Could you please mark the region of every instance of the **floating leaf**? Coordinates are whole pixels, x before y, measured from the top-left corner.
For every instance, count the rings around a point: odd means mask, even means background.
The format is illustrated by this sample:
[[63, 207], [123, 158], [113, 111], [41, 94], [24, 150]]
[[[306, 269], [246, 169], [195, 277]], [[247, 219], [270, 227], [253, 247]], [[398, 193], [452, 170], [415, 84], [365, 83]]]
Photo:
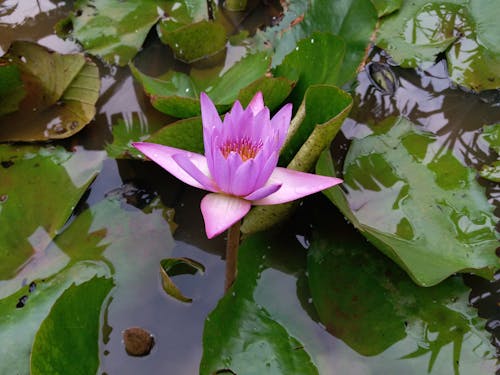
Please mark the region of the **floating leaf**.
[[498, 30], [497, 23], [492, 17], [498, 5], [487, 4], [480, 0], [472, 0], [438, 1], [418, 0], [404, 3], [399, 11], [383, 19], [378, 33], [377, 44], [388, 51], [391, 57], [405, 67], [428, 66], [434, 63], [438, 54], [442, 53], [446, 55], [449, 73], [452, 80], [459, 84], [477, 91], [500, 88], [500, 50], [498, 46]]
[[116, 158], [131, 157], [139, 159], [143, 159], [144, 155], [130, 145], [135, 141], [146, 141], [178, 148], [202, 154], [204, 153], [202, 126], [201, 117], [194, 118], [180, 120], [174, 123], [167, 125], [150, 135], [144, 132], [144, 128], [141, 124], [133, 123], [128, 125], [123, 122], [119, 122], [113, 126], [113, 133], [114, 139], [112, 144], [108, 144], [106, 148], [109, 156]]
[[287, 332], [287, 329], [274, 319], [264, 306], [258, 305], [253, 298], [259, 277], [265, 266], [266, 250], [269, 243], [264, 237], [253, 236], [244, 241], [239, 250], [238, 263], [238, 275], [234, 284], [206, 319], [203, 337], [203, 355], [200, 366], [200, 374], [205, 375], [221, 372], [243, 374], [319, 374], [317, 369], [301, 343]]
[[98, 344], [101, 307], [106, 296], [113, 287], [113, 279], [94, 278], [77, 286], [73, 284], [64, 292], [54, 305], [46, 319], [42, 323], [34, 341], [31, 356], [31, 374], [36, 375], [71, 373], [85, 375], [94, 373], [98, 370], [99, 362]]
[[[285, 56], [294, 50], [299, 40], [309, 38], [314, 32], [328, 32], [342, 38], [345, 43], [345, 53], [337, 84], [341, 85], [350, 81], [355, 78], [357, 69], [363, 59], [377, 20], [377, 12], [370, 0], [341, 0], [333, 2], [328, 0], [314, 0], [306, 2], [299, 0], [292, 0], [286, 3], [284, 15], [280, 23], [276, 26], [267, 28], [263, 31], [257, 33], [254, 39], [255, 46], [259, 49], [273, 48], [273, 65], [277, 66], [281, 64]], [[321, 71], [328, 69], [328, 64], [324, 66], [314, 66]]]
[[500, 182], [500, 161], [496, 161], [489, 165], [485, 165], [481, 168], [479, 172], [480, 176], [488, 180], [495, 182]]
[[[288, 137], [281, 154], [281, 164], [298, 171], [309, 172], [314, 166], [322, 151], [330, 145], [352, 107], [352, 99], [349, 94], [333, 86], [325, 85], [310, 86], [306, 93], [305, 97], [290, 126]], [[251, 233], [267, 229], [281, 221], [292, 213], [295, 206], [294, 202], [284, 204], [268, 206], [255, 206], [244, 219], [241, 229], [242, 233]]]
[[[2, 68], [15, 67], [19, 70], [24, 87], [20, 86], [12, 87], [11, 100], [15, 100], [3, 112], [10, 113], [0, 117], [0, 142], [11, 141], [42, 141], [52, 139], [66, 138], [76, 133], [92, 120], [95, 114], [95, 104], [98, 98], [100, 86], [99, 73], [96, 65], [89, 61], [81, 54], [61, 55], [36, 44], [28, 42], [13, 42], [7, 54], [0, 58], [0, 64]], [[14, 105], [19, 108], [13, 113]]]
[[494, 152], [500, 153], [500, 123], [498, 124], [497, 124], [485, 126], [483, 128], [482, 138], [488, 143], [490, 148], [491, 148], [496, 151]]
[[[281, 103], [289, 92], [288, 90], [283, 90], [283, 81], [265, 81], [261, 79], [267, 71], [270, 61], [266, 53], [258, 53], [244, 57], [218, 78], [206, 80], [194, 79], [183, 73], [170, 71], [162, 77], [156, 78], [150, 77], [142, 73], [131, 65], [131, 69], [134, 76], [144, 87], [145, 92], [149, 95], [152, 105], [160, 111], [172, 116], [186, 118], [200, 115], [200, 108], [199, 95], [203, 90], [207, 93], [221, 112], [227, 110], [230, 106], [241, 94], [243, 98], [247, 98], [249, 85], [254, 90], [259, 91], [261, 86], [274, 95], [268, 102], [273, 103]], [[292, 81], [287, 84], [291, 89]]]
[[59, 29], [69, 29], [68, 34], [82, 44], [86, 52], [102, 57], [106, 62], [123, 66], [127, 64], [135, 55], [141, 47], [149, 31], [160, 18], [167, 7], [168, 2], [164, 0], [82, 0], [75, 3], [75, 10], [70, 17], [60, 23]]
[[308, 278], [312, 298], [321, 322], [327, 330], [363, 356], [382, 356], [385, 366], [391, 366], [387, 359], [392, 357], [415, 374], [442, 374], [447, 373], [468, 374], [479, 368], [494, 367], [494, 351], [484, 327], [486, 322], [478, 317], [477, 311], [469, 305], [468, 298], [470, 291], [459, 276], [452, 277], [435, 286], [427, 288], [418, 287], [399, 267], [376, 251], [373, 247], [344, 223], [335, 221], [335, 225], [321, 224], [313, 234], [308, 254]]
[[19, 67], [15, 65], [6, 63], [0, 63], [0, 116], [9, 113], [17, 111], [20, 103], [26, 94], [22, 81]]
[[9, 278], [35, 253], [43, 252], [57, 232], [65, 223], [70, 216], [75, 206], [99, 171], [104, 156], [103, 152], [88, 152], [81, 150], [74, 153], [66, 151], [61, 147], [45, 147], [17, 146], [1, 145], [0, 150], [0, 178], [1, 184], [0, 221], [10, 224], [0, 226], [0, 255], [3, 259], [0, 263], [0, 280]]
[[398, 10], [401, 6], [403, 2], [403, 0], [370, 0], [373, 4], [377, 11], [378, 17], [382, 17], [394, 12]]
[[[107, 199], [82, 212], [55, 240], [44, 252], [36, 254], [15, 278], [0, 282], [0, 373], [29, 373], [29, 359], [34, 338], [39, 326], [61, 294], [73, 283], [80, 284], [96, 276], [112, 277], [116, 287], [113, 291], [113, 300], [107, 307], [106, 316], [113, 318], [117, 315], [122, 323], [128, 317], [133, 318], [135, 309], [143, 309], [136, 301], [156, 296], [158, 284], [157, 274], [152, 271], [161, 259], [170, 254], [174, 244], [167, 219], [170, 213], [156, 198], [142, 210], [126, 205], [124, 197], [113, 194], [112, 198]], [[23, 280], [35, 281], [36, 289], [30, 293], [28, 285], [21, 287]], [[120, 330], [111, 333], [113, 344], [119, 344], [121, 339]], [[18, 302], [25, 294], [28, 298], [23, 308], [15, 308]], [[93, 336], [93, 331], [80, 330], [78, 334]], [[70, 347], [72, 342], [63, 340], [62, 345]], [[80, 357], [79, 362], [88, 359]], [[105, 337], [105, 343], [111, 338]], [[90, 353], [89, 361], [94, 354]]]
[[290, 98], [292, 102], [296, 105], [300, 104], [309, 86], [316, 84], [337, 84], [343, 81], [344, 77], [339, 77], [340, 70], [344, 59], [345, 51], [345, 43], [343, 39], [328, 33], [313, 33], [311, 36], [298, 42], [296, 48], [289, 54], [285, 58], [279, 66], [275, 68], [274, 73], [277, 76], [282, 76], [296, 82]]
[[162, 30], [162, 23], [159, 24], [159, 31], [161, 40], [172, 48], [175, 58], [187, 63], [191, 63], [214, 55], [225, 50], [226, 41], [227, 41], [225, 29], [222, 25], [212, 22], [203, 20], [195, 23], [189, 24], [171, 31]]
[[192, 275], [198, 272], [202, 274], [205, 272], [205, 268], [202, 264], [191, 259], [182, 257], [183, 258], [171, 258], [163, 259], [160, 263], [160, 273], [162, 280], [162, 286], [166, 293], [176, 299], [183, 302], [192, 302], [192, 298], [185, 297], [170, 277], [185, 274], [190, 274]]
[[[428, 286], [436, 284], [455, 272], [472, 272], [489, 278], [500, 264], [495, 252], [498, 242], [495, 232], [495, 220], [492, 207], [487, 200], [482, 187], [476, 182], [474, 171], [461, 165], [451, 152], [441, 148], [433, 135], [416, 129], [408, 120], [400, 119], [387, 133], [372, 135], [362, 139], [353, 141], [344, 164], [344, 194], [340, 188], [325, 190], [326, 194], [352, 223], [377, 247], [407, 271], [418, 284]], [[317, 166], [317, 173], [334, 175], [333, 166], [328, 160], [328, 155], [324, 154]]]

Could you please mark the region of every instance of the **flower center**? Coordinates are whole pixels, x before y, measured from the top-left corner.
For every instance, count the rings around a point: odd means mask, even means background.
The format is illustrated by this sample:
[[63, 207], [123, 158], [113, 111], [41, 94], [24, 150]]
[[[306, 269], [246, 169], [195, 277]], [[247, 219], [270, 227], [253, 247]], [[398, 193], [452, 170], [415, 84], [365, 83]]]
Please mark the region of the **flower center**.
[[255, 157], [263, 146], [262, 142], [260, 141], [256, 144], [246, 137], [241, 139], [233, 140], [228, 140], [220, 146], [220, 150], [224, 157], [227, 159], [230, 153], [234, 152], [238, 153], [243, 161], [255, 158]]

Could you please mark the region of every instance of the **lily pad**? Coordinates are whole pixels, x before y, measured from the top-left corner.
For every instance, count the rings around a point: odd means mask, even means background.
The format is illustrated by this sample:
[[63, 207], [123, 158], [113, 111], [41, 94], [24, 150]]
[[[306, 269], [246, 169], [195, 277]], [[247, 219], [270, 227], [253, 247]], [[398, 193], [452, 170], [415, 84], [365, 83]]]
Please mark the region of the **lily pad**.
[[476, 369], [494, 366], [494, 349], [484, 328], [486, 321], [478, 317], [477, 311], [468, 304], [470, 289], [465, 286], [460, 276], [454, 276], [435, 286], [427, 288], [419, 287], [395, 264], [382, 255], [345, 223], [341, 222], [332, 227], [324, 223], [313, 233], [308, 255], [308, 279], [313, 302], [321, 322], [327, 330], [363, 356], [375, 356], [382, 354], [385, 362], [390, 357], [395, 357], [406, 366], [408, 374], [442, 374], [446, 373], [465, 374], [473, 373]]
[[247, 239], [240, 247], [238, 258], [238, 277], [233, 285], [206, 319], [203, 337], [203, 355], [200, 366], [200, 374], [205, 375], [224, 372], [242, 374], [319, 374], [304, 346], [299, 341], [288, 333], [286, 328], [273, 318], [266, 308], [257, 304], [254, 300], [253, 296], [260, 274], [263, 270], [263, 260], [267, 247], [267, 241], [261, 237], [254, 236]]
[[[358, 68], [364, 57], [366, 49], [369, 45], [371, 36], [375, 29], [377, 14], [375, 8], [370, 0], [341, 0], [333, 2], [328, 0], [314, 0], [306, 2], [299, 0], [291, 0], [285, 4], [284, 16], [279, 24], [273, 27], [269, 27], [262, 31], [258, 32], [253, 40], [255, 47], [260, 50], [268, 48], [273, 48], [273, 67], [279, 66], [283, 61], [284, 57], [294, 50], [299, 40], [310, 38], [314, 32], [329, 32], [343, 39], [345, 44], [345, 51], [344, 60], [339, 75], [339, 85], [349, 82], [354, 79]], [[321, 71], [327, 69], [328, 65], [323, 67], [315, 67]]]
[[345, 50], [345, 43], [343, 39], [328, 33], [313, 33], [311, 36], [298, 42], [294, 50], [286, 56], [282, 63], [273, 71], [276, 76], [282, 76], [297, 82], [290, 96], [291, 101], [296, 105], [300, 105], [308, 87], [315, 84], [331, 84], [335, 85], [344, 81], [344, 77], [339, 77], [341, 67], [344, 60]]
[[124, 66], [133, 58], [141, 47], [149, 31], [157, 22], [168, 8], [168, 1], [164, 0], [82, 0], [75, 2], [75, 10], [70, 17], [60, 23], [58, 29], [68, 31], [67, 35], [77, 40], [83, 47], [86, 52], [99, 56], [109, 63]]
[[41, 147], [1, 145], [0, 150], [0, 178], [2, 182], [0, 190], [1, 201], [0, 206], [0, 221], [10, 224], [0, 226], [0, 255], [3, 259], [0, 263], [0, 280], [9, 278], [35, 253], [43, 252], [53, 238], [70, 216], [75, 206], [99, 171], [104, 156], [104, 152], [86, 152], [81, 150], [74, 153], [66, 151], [61, 147]]
[[106, 148], [109, 156], [115, 158], [130, 158], [143, 159], [144, 155], [135, 148], [131, 146], [131, 143], [137, 141], [146, 141], [178, 148], [198, 153], [203, 154], [204, 150], [203, 141], [203, 134], [201, 117], [193, 118], [181, 120], [165, 126], [151, 134], [144, 131], [144, 126], [138, 123], [134, 122], [128, 125], [121, 121], [113, 126], [113, 143], [107, 145]]
[[166, 293], [176, 299], [182, 302], [192, 302], [191, 298], [184, 296], [177, 286], [176, 286], [171, 277], [183, 274], [190, 274], [192, 275], [198, 272], [202, 274], [205, 272], [205, 267], [200, 263], [189, 258], [168, 258], [162, 260], [160, 263], [160, 273], [162, 280], [162, 286]]
[[483, 129], [482, 138], [488, 143], [489, 147], [495, 151], [495, 152], [500, 153], [500, 122], [499, 124], [489, 125], [483, 127]]
[[500, 88], [500, 51], [498, 45], [498, 24], [492, 18], [498, 8], [497, 4], [485, 4], [479, 0], [466, 1], [464, 0], [438, 1], [418, 0], [404, 3], [399, 11], [383, 19], [378, 33], [377, 44], [382, 48], [386, 49], [393, 59], [405, 67], [428, 66], [434, 63], [438, 54], [442, 53], [446, 55], [449, 73], [452, 80], [459, 84], [477, 91]]
[[171, 71], [159, 78], [150, 77], [140, 72], [133, 65], [131, 68], [133, 75], [144, 87], [145, 92], [149, 95], [152, 105], [158, 110], [171, 116], [183, 118], [199, 116], [201, 112], [199, 98], [200, 93], [204, 91], [208, 94], [220, 112], [226, 111], [241, 95], [242, 99], [249, 97], [248, 90], [253, 90], [252, 95], [258, 91], [265, 91], [266, 104], [281, 103], [289, 93], [293, 85], [293, 81], [273, 80], [262, 80], [268, 69], [270, 60], [265, 52], [247, 55], [236, 63], [222, 75], [213, 79], [206, 80], [195, 79], [183, 73]]
[[[476, 181], [474, 171], [460, 164], [450, 151], [442, 150], [433, 135], [419, 130], [409, 120], [399, 119], [387, 133], [372, 135], [352, 142], [344, 164], [344, 178], [343, 191], [339, 188], [327, 189], [325, 193], [351, 222], [377, 247], [409, 273], [416, 283], [425, 286], [433, 286], [455, 272], [472, 272], [490, 279], [500, 263], [495, 253], [498, 242], [495, 230], [496, 219], [493, 214], [493, 208], [487, 201], [484, 190]], [[325, 153], [317, 166], [317, 173], [335, 175], [333, 165]]]
[[174, 53], [175, 58], [187, 63], [191, 63], [214, 55], [224, 50], [227, 41], [226, 32], [222, 25], [214, 22], [204, 20], [195, 23], [189, 24], [171, 31], [164, 30], [161, 23], [159, 24], [158, 31], [163, 42], [171, 47]]
[[[73, 284], [61, 295], [40, 327], [34, 340], [31, 357], [31, 375], [57, 374], [67, 373], [71, 368], [71, 373], [85, 375], [94, 373], [98, 370], [99, 360], [98, 345], [101, 307], [106, 296], [113, 287], [113, 279], [94, 278], [77, 286]], [[81, 334], [84, 329], [85, 334]]]
[[[333, 86], [327, 85], [313, 85], [307, 89], [304, 99], [295, 116], [292, 120], [285, 144], [281, 152], [280, 164], [292, 169], [304, 172], [308, 172], [313, 169], [322, 151], [330, 145], [352, 107], [352, 99], [349, 94]], [[251, 211], [245, 216], [241, 229], [242, 233], [252, 233], [266, 229], [282, 221], [293, 212], [296, 202], [285, 204], [253, 207]]]
[[53, 139], [66, 138], [76, 133], [92, 120], [95, 114], [95, 104], [98, 98], [100, 86], [99, 73], [96, 65], [80, 54], [61, 55], [31, 42], [15, 42], [11, 46], [7, 54], [0, 58], [0, 64], [3, 70], [9, 68], [18, 70], [22, 81], [22, 85], [17, 84], [10, 88], [8, 107], [3, 110], [4, 116], [0, 117], [0, 142], [11, 141], [42, 141]]
[[0, 116], [9, 113], [17, 111], [20, 103], [26, 94], [21, 77], [19, 67], [15, 65], [6, 63], [0, 63]]
[[[137, 308], [137, 300], [156, 292], [142, 282], [149, 275], [153, 275], [154, 285], [158, 286], [157, 274], [151, 272], [162, 258], [169, 255], [173, 247], [173, 241], [168, 220], [169, 211], [156, 199], [142, 210], [129, 206], [115, 194], [114, 196], [82, 212], [55, 240], [45, 251], [30, 259], [29, 265], [22, 270], [15, 278], [0, 282], [0, 345], [0, 373], [29, 373], [30, 353], [35, 335], [41, 323], [48, 315], [52, 307], [67, 288], [74, 283], [78, 285], [97, 276], [112, 278], [116, 287], [113, 291], [113, 301], [107, 307], [106, 315], [112, 318], [122, 312], [121, 318]], [[79, 329], [79, 335], [85, 340], [95, 336], [94, 332]], [[28, 285], [21, 287], [23, 280], [32, 280], [37, 287], [31, 293]], [[28, 296], [24, 307], [16, 309], [16, 305], [23, 296]], [[65, 347], [71, 347], [72, 342], [63, 338], [59, 343]], [[120, 332], [113, 332], [119, 345], [121, 338]], [[89, 353], [89, 360], [94, 360], [94, 353]], [[81, 356], [78, 362], [87, 360]]]

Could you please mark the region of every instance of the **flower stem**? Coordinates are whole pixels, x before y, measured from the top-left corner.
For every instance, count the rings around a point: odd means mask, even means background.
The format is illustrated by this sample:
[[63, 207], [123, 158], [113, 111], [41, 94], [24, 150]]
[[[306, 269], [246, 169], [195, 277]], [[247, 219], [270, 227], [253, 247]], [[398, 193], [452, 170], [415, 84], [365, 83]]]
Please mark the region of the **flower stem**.
[[228, 229], [227, 235], [226, 250], [226, 262], [225, 285], [225, 293], [230, 288], [234, 281], [236, 277], [237, 271], [237, 258], [240, 239], [240, 221], [239, 220]]

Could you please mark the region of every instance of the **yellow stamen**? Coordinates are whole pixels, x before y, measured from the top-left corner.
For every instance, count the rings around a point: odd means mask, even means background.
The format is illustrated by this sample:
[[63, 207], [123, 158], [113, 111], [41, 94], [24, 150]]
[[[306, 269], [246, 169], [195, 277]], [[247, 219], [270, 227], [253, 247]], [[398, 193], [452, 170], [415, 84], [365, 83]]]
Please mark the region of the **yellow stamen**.
[[243, 161], [255, 158], [258, 153], [262, 147], [262, 141], [257, 144], [252, 143], [247, 137], [242, 139], [234, 140], [227, 140], [221, 147], [220, 145], [220, 150], [224, 157], [227, 159], [230, 153], [234, 152], [238, 153]]

